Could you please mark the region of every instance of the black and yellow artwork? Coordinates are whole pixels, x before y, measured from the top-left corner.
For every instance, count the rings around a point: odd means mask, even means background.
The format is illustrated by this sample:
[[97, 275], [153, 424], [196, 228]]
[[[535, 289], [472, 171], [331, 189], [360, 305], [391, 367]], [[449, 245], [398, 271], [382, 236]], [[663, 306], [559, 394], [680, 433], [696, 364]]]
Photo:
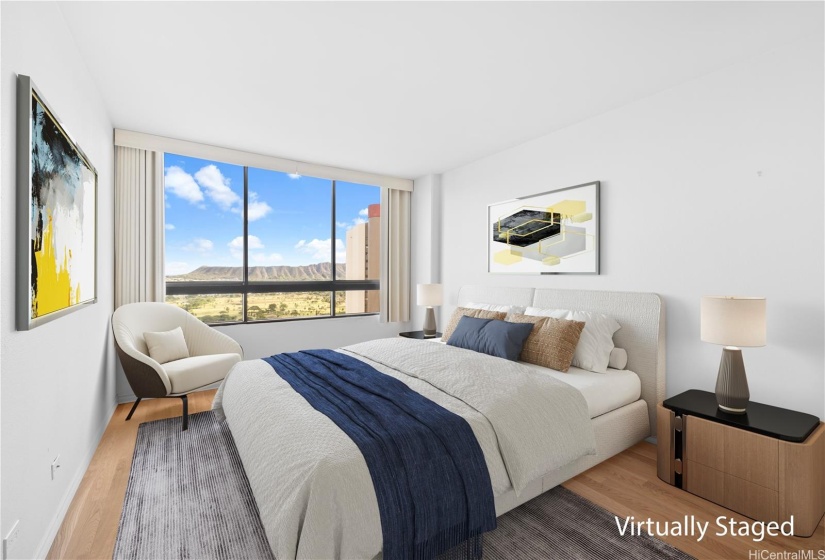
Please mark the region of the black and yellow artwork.
[[556, 273], [599, 274], [598, 233], [598, 215], [599, 181], [492, 204], [488, 208], [489, 230], [488, 271], [495, 273], [551, 274]]

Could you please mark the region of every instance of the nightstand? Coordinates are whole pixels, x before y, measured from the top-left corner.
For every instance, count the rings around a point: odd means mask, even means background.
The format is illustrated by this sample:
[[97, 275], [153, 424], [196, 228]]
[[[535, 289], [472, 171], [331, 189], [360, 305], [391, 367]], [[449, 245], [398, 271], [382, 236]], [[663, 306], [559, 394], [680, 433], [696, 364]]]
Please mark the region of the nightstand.
[[718, 409], [714, 393], [692, 390], [666, 400], [657, 406], [657, 477], [668, 483], [756, 520], [786, 522], [793, 515], [795, 536], [811, 536], [825, 512], [825, 479], [823, 472], [825, 461], [825, 425], [812, 415], [753, 402], [748, 403], [747, 414], [729, 414]]
[[436, 332], [435, 336], [425, 337], [423, 331], [412, 331], [408, 332], [403, 332], [399, 333], [399, 336], [407, 338], [417, 339], [432, 340], [437, 339], [442, 337], [442, 333]]

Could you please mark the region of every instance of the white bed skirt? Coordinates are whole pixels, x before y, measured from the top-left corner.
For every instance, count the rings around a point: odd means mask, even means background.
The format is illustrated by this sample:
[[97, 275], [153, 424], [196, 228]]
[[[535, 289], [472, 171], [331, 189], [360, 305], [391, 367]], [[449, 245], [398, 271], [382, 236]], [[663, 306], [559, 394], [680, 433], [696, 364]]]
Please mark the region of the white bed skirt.
[[596, 442], [596, 455], [588, 455], [548, 473], [541, 478], [529, 483], [521, 495], [517, 496], [512, 489], [500, 495], [495, 499], [496, 515], [500, 516], [611, 457], [631, 447], [646, 438], [650, 432], [647, 402], [640, 400], [592, 419]]

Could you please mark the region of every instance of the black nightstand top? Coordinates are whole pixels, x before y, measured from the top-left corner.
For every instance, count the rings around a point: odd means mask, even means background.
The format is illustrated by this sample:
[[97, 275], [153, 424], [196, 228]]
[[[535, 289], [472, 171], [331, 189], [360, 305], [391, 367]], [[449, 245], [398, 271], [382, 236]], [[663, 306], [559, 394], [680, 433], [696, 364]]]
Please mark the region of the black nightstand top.
[[819, 418], [812, 415], [754, 402], [748, 402], [746, 414], [732, 414], [719, 410], [714, 393], [698, 390], [690, 390], [663, 401], [663, 406], [675, 412], [694, 416], [790, 442], [803, 442], [815, 430], [819, 423]]
[[417, 339], [427, 339], [440, 338], [443, 334], [440, 332], [436, 332], [435, 336], [425, 337], [423, 331], [412, 331], [408, 332], [403, 332], [399, 333], [399, 336], [408, 338]]

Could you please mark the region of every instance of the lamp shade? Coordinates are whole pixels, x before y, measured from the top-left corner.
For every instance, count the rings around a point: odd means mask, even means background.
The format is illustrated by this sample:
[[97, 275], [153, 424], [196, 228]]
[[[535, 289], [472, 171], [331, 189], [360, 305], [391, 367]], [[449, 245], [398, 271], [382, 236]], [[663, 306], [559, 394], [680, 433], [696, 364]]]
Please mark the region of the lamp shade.
[[701, 301], [701, 341], [728, 346], [747, 347], [766, 346], [766, 298], [759, 297], [702, 296]]
[[443, 299], [442, 284], [417, 284], [417, 302], [419, 306], [427, 306], [429, 307], [442, 305]]

